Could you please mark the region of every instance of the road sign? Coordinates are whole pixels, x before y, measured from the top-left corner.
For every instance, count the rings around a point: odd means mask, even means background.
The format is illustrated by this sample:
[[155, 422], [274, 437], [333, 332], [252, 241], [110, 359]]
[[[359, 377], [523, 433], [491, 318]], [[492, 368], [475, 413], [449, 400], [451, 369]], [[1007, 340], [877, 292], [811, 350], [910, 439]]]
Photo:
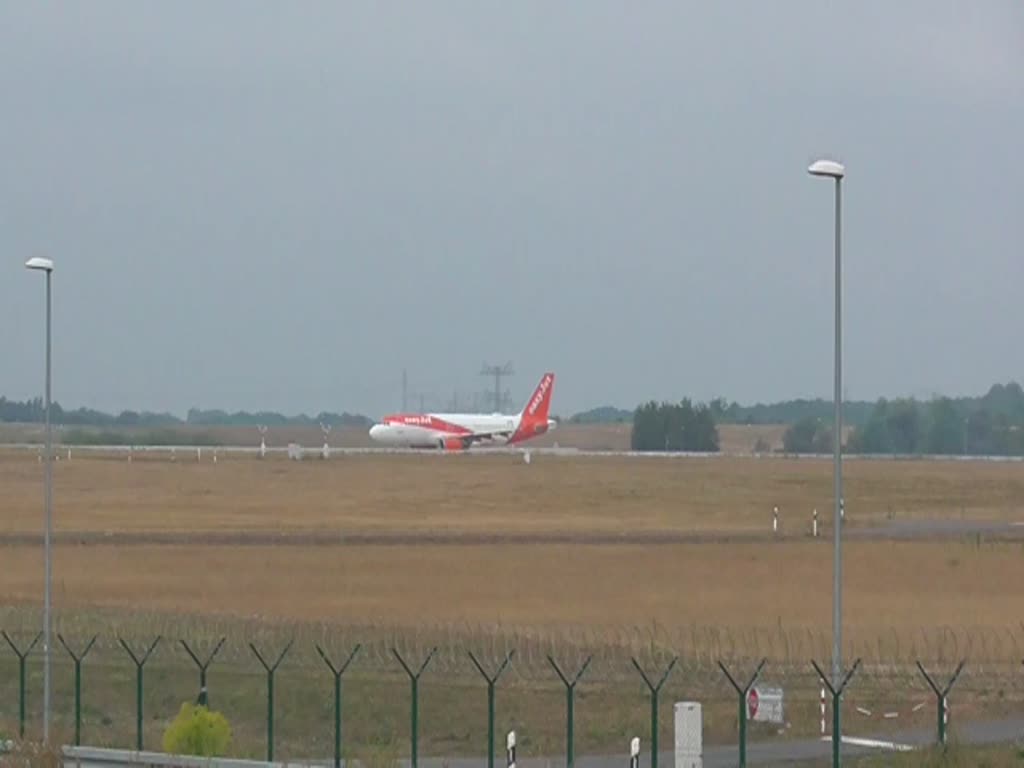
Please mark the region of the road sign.
[[784, 723], [783, 689], [779, 687], [758, 686], [751, 689], [748, 695], [748, 716], [750, 720], [759, 722]]

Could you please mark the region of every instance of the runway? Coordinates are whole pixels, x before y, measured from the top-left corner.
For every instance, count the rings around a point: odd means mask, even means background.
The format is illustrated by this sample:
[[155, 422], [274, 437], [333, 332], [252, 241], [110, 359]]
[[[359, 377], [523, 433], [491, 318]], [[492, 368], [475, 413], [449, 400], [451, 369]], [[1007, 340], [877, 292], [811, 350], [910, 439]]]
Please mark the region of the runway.
[[[632, 458], [650, 460], [679, 459], [714, 459], [737, 458], [801, 461], [833, 461], [833, 454], [804, 454], [732, 452], [619, 451], [613, 450], [593, 450], [559, 446], [532, 447], [527, 444], [515, 447], [474, 447], [466, 451], [366, 446], [328, 446], [328, 457], [342, 457], [352, 455], [413, 455], [425, 457], [523, 455], [593, 458]], [[189, 457], [194, 456], [203, 461], [210, 460], [212, 456], [260, 456], [260, 446], [239, 445], [204, 446], [188, 445], [67, 445], [55, 441], [54, 449], [59, 457], [66, 456], [68, 449], [74, 454], [83, 452], [90, 453], [125, 454], [134, 453]], [[1024, 456], [927, 455], [919, 454], [863, 454], [843, 453], [842, 461], [913, 461], [946, 462], [1024, 463]], [[37, 443], [0, 443], [0, 450], [31, 451], [42, 453], [44, 447]], [[303, 460], [322, 460], [322, 446], [298, 446]], [[265, 446], [266, 455], [288, 456], [291, 448], [287, 446]]]
[[[53, 534], [53, 543], [58, 546], [152, 546], [267, 547], [442, 546], [492, 545], [511, 546], [564, 545], [597, 546], [633, 545], [654, 546], [690, 544], [763, 543], [801, 542], [831, 544], [831, 535], [824, 530], [816, 540], [807, 533], [772, 533], [768, 531], [651, 531], [615, 533], [589, 532], [517, 532], [495, 533], [461, 532], [352, 532], [316, 530], [312, 531], [236, 531], [199, 533], [148, 531], [58, 531]], [[1024, 539], [1024, 522], [922, 520], [897, 522], [879, 526], [851, 527], [843, 531], [844, 540], [934, 541], [981, 537], [988, 541]], [[0, 547], [43, 546], [42, 533], [13, 532], [0, 534]]]

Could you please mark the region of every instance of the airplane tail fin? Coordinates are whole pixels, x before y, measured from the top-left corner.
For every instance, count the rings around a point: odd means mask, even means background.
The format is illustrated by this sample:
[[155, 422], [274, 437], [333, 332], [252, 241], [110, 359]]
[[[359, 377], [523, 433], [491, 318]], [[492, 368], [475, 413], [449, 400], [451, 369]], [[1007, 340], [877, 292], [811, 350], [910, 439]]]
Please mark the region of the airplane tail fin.
[[549, 410], [555, 377], [554, 373], [548, 372], [543, 375], [534, 392], [521, 413], [521, 422], [532, 425], [542, 423], [546, 427], [549, 416]]

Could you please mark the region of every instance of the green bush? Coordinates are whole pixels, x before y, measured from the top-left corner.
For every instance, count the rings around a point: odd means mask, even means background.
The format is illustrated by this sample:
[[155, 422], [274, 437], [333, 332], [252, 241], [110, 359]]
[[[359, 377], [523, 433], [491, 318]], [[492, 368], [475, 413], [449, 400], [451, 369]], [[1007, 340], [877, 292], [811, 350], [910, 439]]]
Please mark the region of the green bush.
[[168, 727], [163, 738], [163, 748], [166, 753], [210, 757], [218, 757], [225, 756], [231, 744], [231, 730], [226, 718], [219, 712], [212, 712], [205, 707], [186, 702], [182, 706], [177, 716]]

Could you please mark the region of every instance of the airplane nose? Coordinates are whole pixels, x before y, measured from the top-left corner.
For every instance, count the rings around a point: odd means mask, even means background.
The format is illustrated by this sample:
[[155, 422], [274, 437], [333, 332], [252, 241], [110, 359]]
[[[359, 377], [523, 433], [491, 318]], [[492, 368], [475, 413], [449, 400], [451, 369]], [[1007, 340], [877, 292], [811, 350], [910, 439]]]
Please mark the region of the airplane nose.
[[375, 439], [381, 437], [385, 429], [383, 425], [379, 424], [375, 424], [370, 428], [369, 433], [370, 437]]

